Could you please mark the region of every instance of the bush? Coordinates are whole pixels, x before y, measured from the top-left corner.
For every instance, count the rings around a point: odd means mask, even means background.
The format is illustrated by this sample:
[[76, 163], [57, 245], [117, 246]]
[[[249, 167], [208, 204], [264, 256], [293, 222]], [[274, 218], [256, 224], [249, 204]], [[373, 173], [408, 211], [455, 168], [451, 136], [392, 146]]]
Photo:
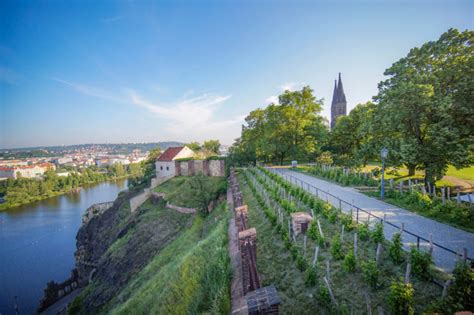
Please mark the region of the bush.
[[466, 310], [474, 310], [474, 301], [473, 297], [474, 293], [474, 269], [468, 265], [462, 262], [458, 262], [453, 272], [454, 280], [452, 284], [449, 288], [445, 303], [446, 304], [445, 309], [445, 313], [453, 313], [457, 311]]
[[381, 243], [384, 241], [383, 224], [381, 223], [377, 223], [374, 228], [372, 232], [371, 231], [371, 236], [372, 240], [376, 243]]
[[306, 270], [305, 277], [305, 284], [308, 286], [312, 286], [316, 285], [317, 281], [317, 275], [316, 268], [312, 267], [308, 267]]
[[430, 279], [431, 277], [430, 271], [430, 267], [432, 263], [432, 258], [430, 254], [426, 252], [423, 252], [414, 247], [413, 246], [410, 252], [410, 261], [412, 265], [412, 270], [414, 274], [424, 279]]
[[403, 261], [402, 254], [403, 250], [402, 246], [403, 246], [401, 239], [401, 234], [399, 233], [394, 233], [392, 239], [392, 243], [390, 246], [389, 251], [389, 255], [393, 262], [397, 264], [401, 263]]
[[352, 231], [355, 227], [355, 223], [353, 220], [351, 215], [349, 214], [340, 213], [339, 216], [341, 222], [344, 226], [347, 232]]
[[351, 249], [348, 254], [345, 257], [342, 265], [345, 270], [349, 272], [354, 272], [356, 268], [356, 260], [353, 249], [352, 251]]
[[371, 260], [368, 261], [364, 262], [363, 262], [361, 268], [362, 266], [363, 276], [364, 280], [373, 288], [375, 289], [377, 286], [378, 279], [380, 272], [375, 261]]
[[358, 232], [360, 240], [365, 241], [369, 239], [370, 233], [369, 226], [367, 222], [366, 222], [361, 225], [359, 225], [359, 229]]
[[340, 238], [341, 237], [337, 235], [333, 237], [331, 244], [331, 253], [333, 257], [335, 260], [339, 260], [343, 258], [344, 256], [342, 252], [342, 248]]
[[320, 285], [319, 288], [318, 292], [319, 302], [322, 305], [330, 305], [331, 301], [330, 295], [328, 290], [325, 285]]
[[307, 267], [307, 262], [305, 258], [301, 255], [298, 255], [296, 261], [297, 268], [301, 271], [304, 271]]
[[407, 314], [411, 315], [414, 314], [413, 298], [414, 292], [413, 287], [411, 283], [405, 284], [402, 278], [400, 280], [392, 282], [390, 289], [388, 300], [389, 304], [392, 314], [397, 315], [403, 315]]

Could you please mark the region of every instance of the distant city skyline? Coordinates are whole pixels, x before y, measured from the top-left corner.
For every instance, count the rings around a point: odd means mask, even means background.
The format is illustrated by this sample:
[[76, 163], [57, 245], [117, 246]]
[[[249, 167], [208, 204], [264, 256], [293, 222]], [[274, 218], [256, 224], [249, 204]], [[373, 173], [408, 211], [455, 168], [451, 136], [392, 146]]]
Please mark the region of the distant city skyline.
[[218, 139], [229, 146], [239, 135], [244, 118], [250, 111], [267, 105], [286, 89], [294, 90], [309, 84], [318, 99], [324, 98], [323, 116], [329, 120], [334, 81], [341, 71], [348, 112], [358, 104], [368, 102], [377, 92], [377, 84], [384, 79], [383, 72], [412, 48], [437, 38], [449, 28], [474, 29], [473, 1], [375, 1], [217, 2], [184, 3], [164, 2], [36, 2], [1, 1], [0, 6], [0, 149], [90, 143], [123, 143], [173, 141], [186, 142]]

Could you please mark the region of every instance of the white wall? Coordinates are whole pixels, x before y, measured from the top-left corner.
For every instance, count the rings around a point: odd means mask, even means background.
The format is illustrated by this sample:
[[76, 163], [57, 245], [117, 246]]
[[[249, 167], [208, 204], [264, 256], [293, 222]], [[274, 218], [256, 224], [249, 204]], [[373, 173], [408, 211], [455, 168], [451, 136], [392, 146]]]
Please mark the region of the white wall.
[[173, 159], [174, 160], [178, 159], [194, 157], [194, 151], [185, 146]]
[[175, 174], [175, 162], [173, 161], [157, 161], [155, 164], [157, 177], [174, 176]]

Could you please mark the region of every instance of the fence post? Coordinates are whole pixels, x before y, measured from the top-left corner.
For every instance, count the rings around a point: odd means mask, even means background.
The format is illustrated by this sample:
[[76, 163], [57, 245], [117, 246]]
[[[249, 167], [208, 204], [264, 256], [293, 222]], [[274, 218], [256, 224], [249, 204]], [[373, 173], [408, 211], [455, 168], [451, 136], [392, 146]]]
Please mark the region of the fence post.
[[358, 223], [359, 213], [359, 208], [355, 208], [357, 209], [356, 214], [356, 223]]

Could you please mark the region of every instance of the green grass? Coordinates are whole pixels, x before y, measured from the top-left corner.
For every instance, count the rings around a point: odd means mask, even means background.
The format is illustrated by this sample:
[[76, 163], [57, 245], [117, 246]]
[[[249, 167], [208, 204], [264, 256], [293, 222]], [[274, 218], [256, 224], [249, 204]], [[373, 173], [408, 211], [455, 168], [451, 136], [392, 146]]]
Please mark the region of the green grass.
[[[119, 210], [119, 219], [103, 233], [115, 233], [117, 224], [123, 227], [125, 232], [121, 234], [100, 258], [100, 264], [93, 280], [75, 300], [70, 314], [100, 313], [127, 314], [165, 314], [230, 313], [230, 283], [231, 275], [230, 260], [227, 249], [228, 243], [227, 229], [230, 212], [223, 201], [205, 218], [198, 215], [180, 213], [174, 210], [166, 208], [164, 201], [154, 204], [148, 199], [133, 215], [127, 206]], [[172, 195], [180, 196], [188, 188], [185, 184], [189, 179], [177, 178], [168, 182], [166, 187], [161, 188]], [[205, 178], [216, 187], [220, 187], [225, 179]]]
[[[161, 192], [166, 194], [166, 199], [173, 204], [180, 206], [187, 207], [195, 208], [201, 206], [195, 199], [190, 196], [195, 193], [193, 189], [190, 185], [193, 177], [182, 176], [173, 178], [158, 186], [155, 189], [156, 192]], [[212, 194], [216, 194], [224, 192], [226, 188], [226, 179], [223, 177], [205, 177], [207, 186]]]
[[[474, 233], [474, 216], [469, 208], [469, 207], [463, 205], [459, 206], [453, 201], [447, 201], [444, 207], [438, 197], [436, 201], [434, 201], [427, 197], [422, 201], [420, 200], [416, 200], [415, 196], [409, 197], [409, 193], [406, 191], [402, 197], [398, 192], [388, 190], [383, 201], [396, 206], [421, 215], [428, 218], [441, 222], [468, 232]], [[362, 192], [367, 195], [379, 199], [380, 195], [379, 192]]]
[[[244, 200], [249, 204], [249, 215], [251, 226], [257, 227], [257, 257], [259, 273], [264, 281], [264, 285], [274, 283], [282, 299], [281, 309], [283, 313], [303, 314], [313, 309], [322, 314], [331, 312], [326, 301], [319, 301], [318, 290], [319, 284], [323, 283], [322, 278], [325, 273], [325, 266], [326, 260], [330, 260], [332, 288], [342, 311], [347, 311], [351, 309], [357, 314], [367, 312], [366, 305], [366, 294], [370, 299], [373, 310], [379, 305], [387, 310], [386, 302], [391, 281], [404, 275], [405, 264], [394, 264], [388, 257], [388, 250], [389, 242], [384, 242], [384, 248], [380, 270], [381, 274], [377, 289], [371, 289], [363, 279], [361, 268], [361, 257], [365, 260], [375, 259], [376, 244], [369, 240], [365, 241], [359, 240], [359, 257], [355, 273], [346, 272], [342, 266], [344, 260], [334, 260], [330, 251], [330, 247], [325, 247], [320, 250], [317, 272], [318, 284], [312, 288], [304, 285], [304, 274], [297, 269], [291, 255], [285, 248], [275, 228], [270, 223], [259, 209], [256, 199], [247, 185], [243, 185]], [[415, 289], [415, 304], [419, 312], [427, 305], [440, 296], [441, 289], [434, 284], [414, 277], [412, 281]], [[327, 241], [339, 236], [341, 226], [339, 222], [331, 223], [324, 216], [318, 215]], [[344, 256], [352, 249], [353, 232], [346, 232], [342, 248]], [[316, 243], [308, 237], [308, 257], [312, 259]], [[303, 235], [298, 235], [297, 244], [300, 252], [302, 252], [303, 242]]]
[[206, 220], [197, 216], [191, 228], [185, 231], [154, 257], [152, 261], [136, 275], [130, 283], [108, 304], [111, 314], [190, 314], [214, 311], [225, 313], [230, 312], [230, 264], [227, 249], [227, 226], [229, 213], [223, 202]]

